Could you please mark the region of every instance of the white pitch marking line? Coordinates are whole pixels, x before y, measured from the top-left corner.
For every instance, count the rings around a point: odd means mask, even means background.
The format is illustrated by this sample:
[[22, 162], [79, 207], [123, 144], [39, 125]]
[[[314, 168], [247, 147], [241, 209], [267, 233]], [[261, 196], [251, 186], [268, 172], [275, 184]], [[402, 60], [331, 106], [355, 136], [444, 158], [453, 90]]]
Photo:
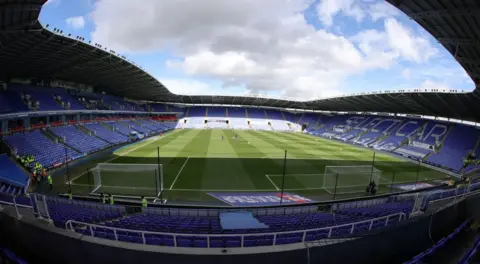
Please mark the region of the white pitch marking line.
[[269, 175], [265, 175], [266, 177], [272, 184], [276, 189], [276, 190], [280, 190], [279, 189], [274, 182], [270, 179]]
[[170, 190], [172, 190], [173, 187], [178, 178], [186, 165], [190, 157], [187, 157], [187, 158], [183, 165], [179, 171], [169, 189]]
[[[154, 139], [159, 136], [148, 138], [144, 141], [148, 141], [147, 143], [132, 149], [124, 153], [110, 159], [103, 163], [109, 163], [134, 151], [140, 148], [148, 145], [152, 143], [177, 133], [170, 133], [160, 138]], [[87, 173], [87, 171], [86, 171], [81, 174], [71, 179], [69, 183], [72, 184], [74, 181]], [[152, 140], [147, 140], [150, 139]], [[140, 143], [139, 141], [138, 143]]]
[[[273, 189], [172, 189], [172, 191], [180, 191], [199, 192], [267, 192], [278, 191], [276, 190], [272, 188]], [[294, 188], [284, 189], [284, 191], [301, 191], [320, 190], [324, 190], [325, 188], [321, 187], [323, 188]]]
[[[325, 175], [323, 174], [285, 174], [285, 177], [296, 177], [301, 176], [299, 177], [314, 176], [322, 177]], [[267, 175], [270, 177], [283, 177], [283, 174], [274, 174], [272, 175]]]

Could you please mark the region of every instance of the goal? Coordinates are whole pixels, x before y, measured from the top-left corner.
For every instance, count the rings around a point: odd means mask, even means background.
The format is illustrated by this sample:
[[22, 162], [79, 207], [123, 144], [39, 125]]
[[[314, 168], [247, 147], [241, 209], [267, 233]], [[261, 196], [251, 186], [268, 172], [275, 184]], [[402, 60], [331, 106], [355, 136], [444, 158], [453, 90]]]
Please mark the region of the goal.
[[370, 165], [361, 165], [357, 166], [326, 166], [323, 179], [323, 187], [328, 193], [345, 194], [354, 193], [365, 192], [365, 189], [371, 180], [375, 182], [378, 190], [380, 187], [380, 180], [382, 171]]
[[133, 164], [99, 163], [95, 168], [91, 169], [92, 179], [90, 183], [93, 187], [92, 193], [108, 193], [120, 195], [149, 196], [159, 196], [163, 190], [163, 169], [162, 165], [152, 164]]

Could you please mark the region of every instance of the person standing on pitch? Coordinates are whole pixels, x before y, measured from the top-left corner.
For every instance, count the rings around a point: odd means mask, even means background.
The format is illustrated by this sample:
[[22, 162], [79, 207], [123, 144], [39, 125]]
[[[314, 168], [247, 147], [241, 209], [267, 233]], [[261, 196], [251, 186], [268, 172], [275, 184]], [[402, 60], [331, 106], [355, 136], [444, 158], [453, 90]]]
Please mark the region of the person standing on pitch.
[[109, 201], [110, 205], [114, 205], [114, 199], [112, 194], [109, 194]]
[[49, 185], [49, 189], [52, 190], [53, 186], [53, 180], [50, 174], [47, 176], [48, 183]]

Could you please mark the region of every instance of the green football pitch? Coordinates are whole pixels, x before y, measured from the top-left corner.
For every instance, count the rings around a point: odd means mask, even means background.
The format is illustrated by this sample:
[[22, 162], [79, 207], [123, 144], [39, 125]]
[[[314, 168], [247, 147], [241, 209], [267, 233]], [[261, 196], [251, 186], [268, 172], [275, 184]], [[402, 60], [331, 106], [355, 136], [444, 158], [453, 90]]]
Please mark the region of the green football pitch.
[[[447, 177], [446, 175], [390, 155], [340, 142], [298, 133], [244, 130], [194, 130], [186, 129], [172, 131], [160, 137], [154, 137], [117, 149], [112, 153], [92, 158], [86, 162], [70, 167], [70, 185], [74, 194], [109, 193], [116, 195], [156, 197], [157, 193], [157, 178], [153, 170], [133, 170], [125, 164], [157, 164], [159, 152], [163, 185], [162, 198], [172, 202], [188, 202], [192, 201], [211, 202], [216, 201], [207, 193], [216, 192], [278, 192], [282, 190], [301, 195], [317, 200], [325, 200], [360, 196], [364, 195], [364, 190], [373, 173], [359, 172], [358, 168], [374, 168], [379, 175], [379, 193], [396, 192], [395, 186], [399, 184], [422, 182], [434, 182]], [[96, 176], [90, 170], [99, 163], [118, 164], [117, 171], [99, 171], [101, 185], [95, 185]], [[325, 166], [344, 166], [348, 172], [335, 175], [325, 173]], [[64, 191], [67, 185], [63, 179], [54, 179], [54, 186], [59, 191]], [[323, 177], [329, 184], [327, 189]]]

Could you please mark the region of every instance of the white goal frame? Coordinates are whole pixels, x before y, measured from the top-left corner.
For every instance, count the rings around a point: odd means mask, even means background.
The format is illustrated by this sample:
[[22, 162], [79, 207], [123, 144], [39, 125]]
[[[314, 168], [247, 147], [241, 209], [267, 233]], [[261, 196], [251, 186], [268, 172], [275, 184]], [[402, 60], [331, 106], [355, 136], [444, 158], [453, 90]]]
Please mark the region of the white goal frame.
[[[372, 179], [376, 184], [378, 190], [380, 187], [380, 182], [382, 171], [378, 169], [373, 165], [358, 165], [336, 166], [330, 166], [326, 165], [323, 178], [323, 187], [325, 191], [331, 194], [344, 194], [364, 192], [366, 190], [362, 188], [367, 186]], [[343, 176], [344, 177], [360, 177], [364, 178], [364, 182], [356, 184], [342, 185], [344, 184], [338, 185], [338, 179]], [[329, 181], [330, 179], [334, 179], [334, 188], [337, 190], [331, 191], [332, 187]]]
[[[93, 176], [94, 182], [93, 184], [94, 186], [92, 193], [94, 193], [102, 187], [102, 177], [101, 172], [103, 171], [116, 172], [114, 171], [123, 172], [132, 172], [132, 175], [136, 172], [144, 171], [148, 171], [155, 172], [155, 188], [157, 197], [159, 197], [164, 190], [163, 175], [163, 164], [136, 164], [114, 163], [98, 163], [97, 166], [90, 170]], [[104, 186], [107, 187], [111, 187], [127, 189], [130, 187], [112, 186]], [[141, 188], [135, 187], [130, 188], [133, 189], [139, 189]], [[135, 175], [131, 176], [135, 178]], [[148, 187], [144, 189], [149, 189]]]

